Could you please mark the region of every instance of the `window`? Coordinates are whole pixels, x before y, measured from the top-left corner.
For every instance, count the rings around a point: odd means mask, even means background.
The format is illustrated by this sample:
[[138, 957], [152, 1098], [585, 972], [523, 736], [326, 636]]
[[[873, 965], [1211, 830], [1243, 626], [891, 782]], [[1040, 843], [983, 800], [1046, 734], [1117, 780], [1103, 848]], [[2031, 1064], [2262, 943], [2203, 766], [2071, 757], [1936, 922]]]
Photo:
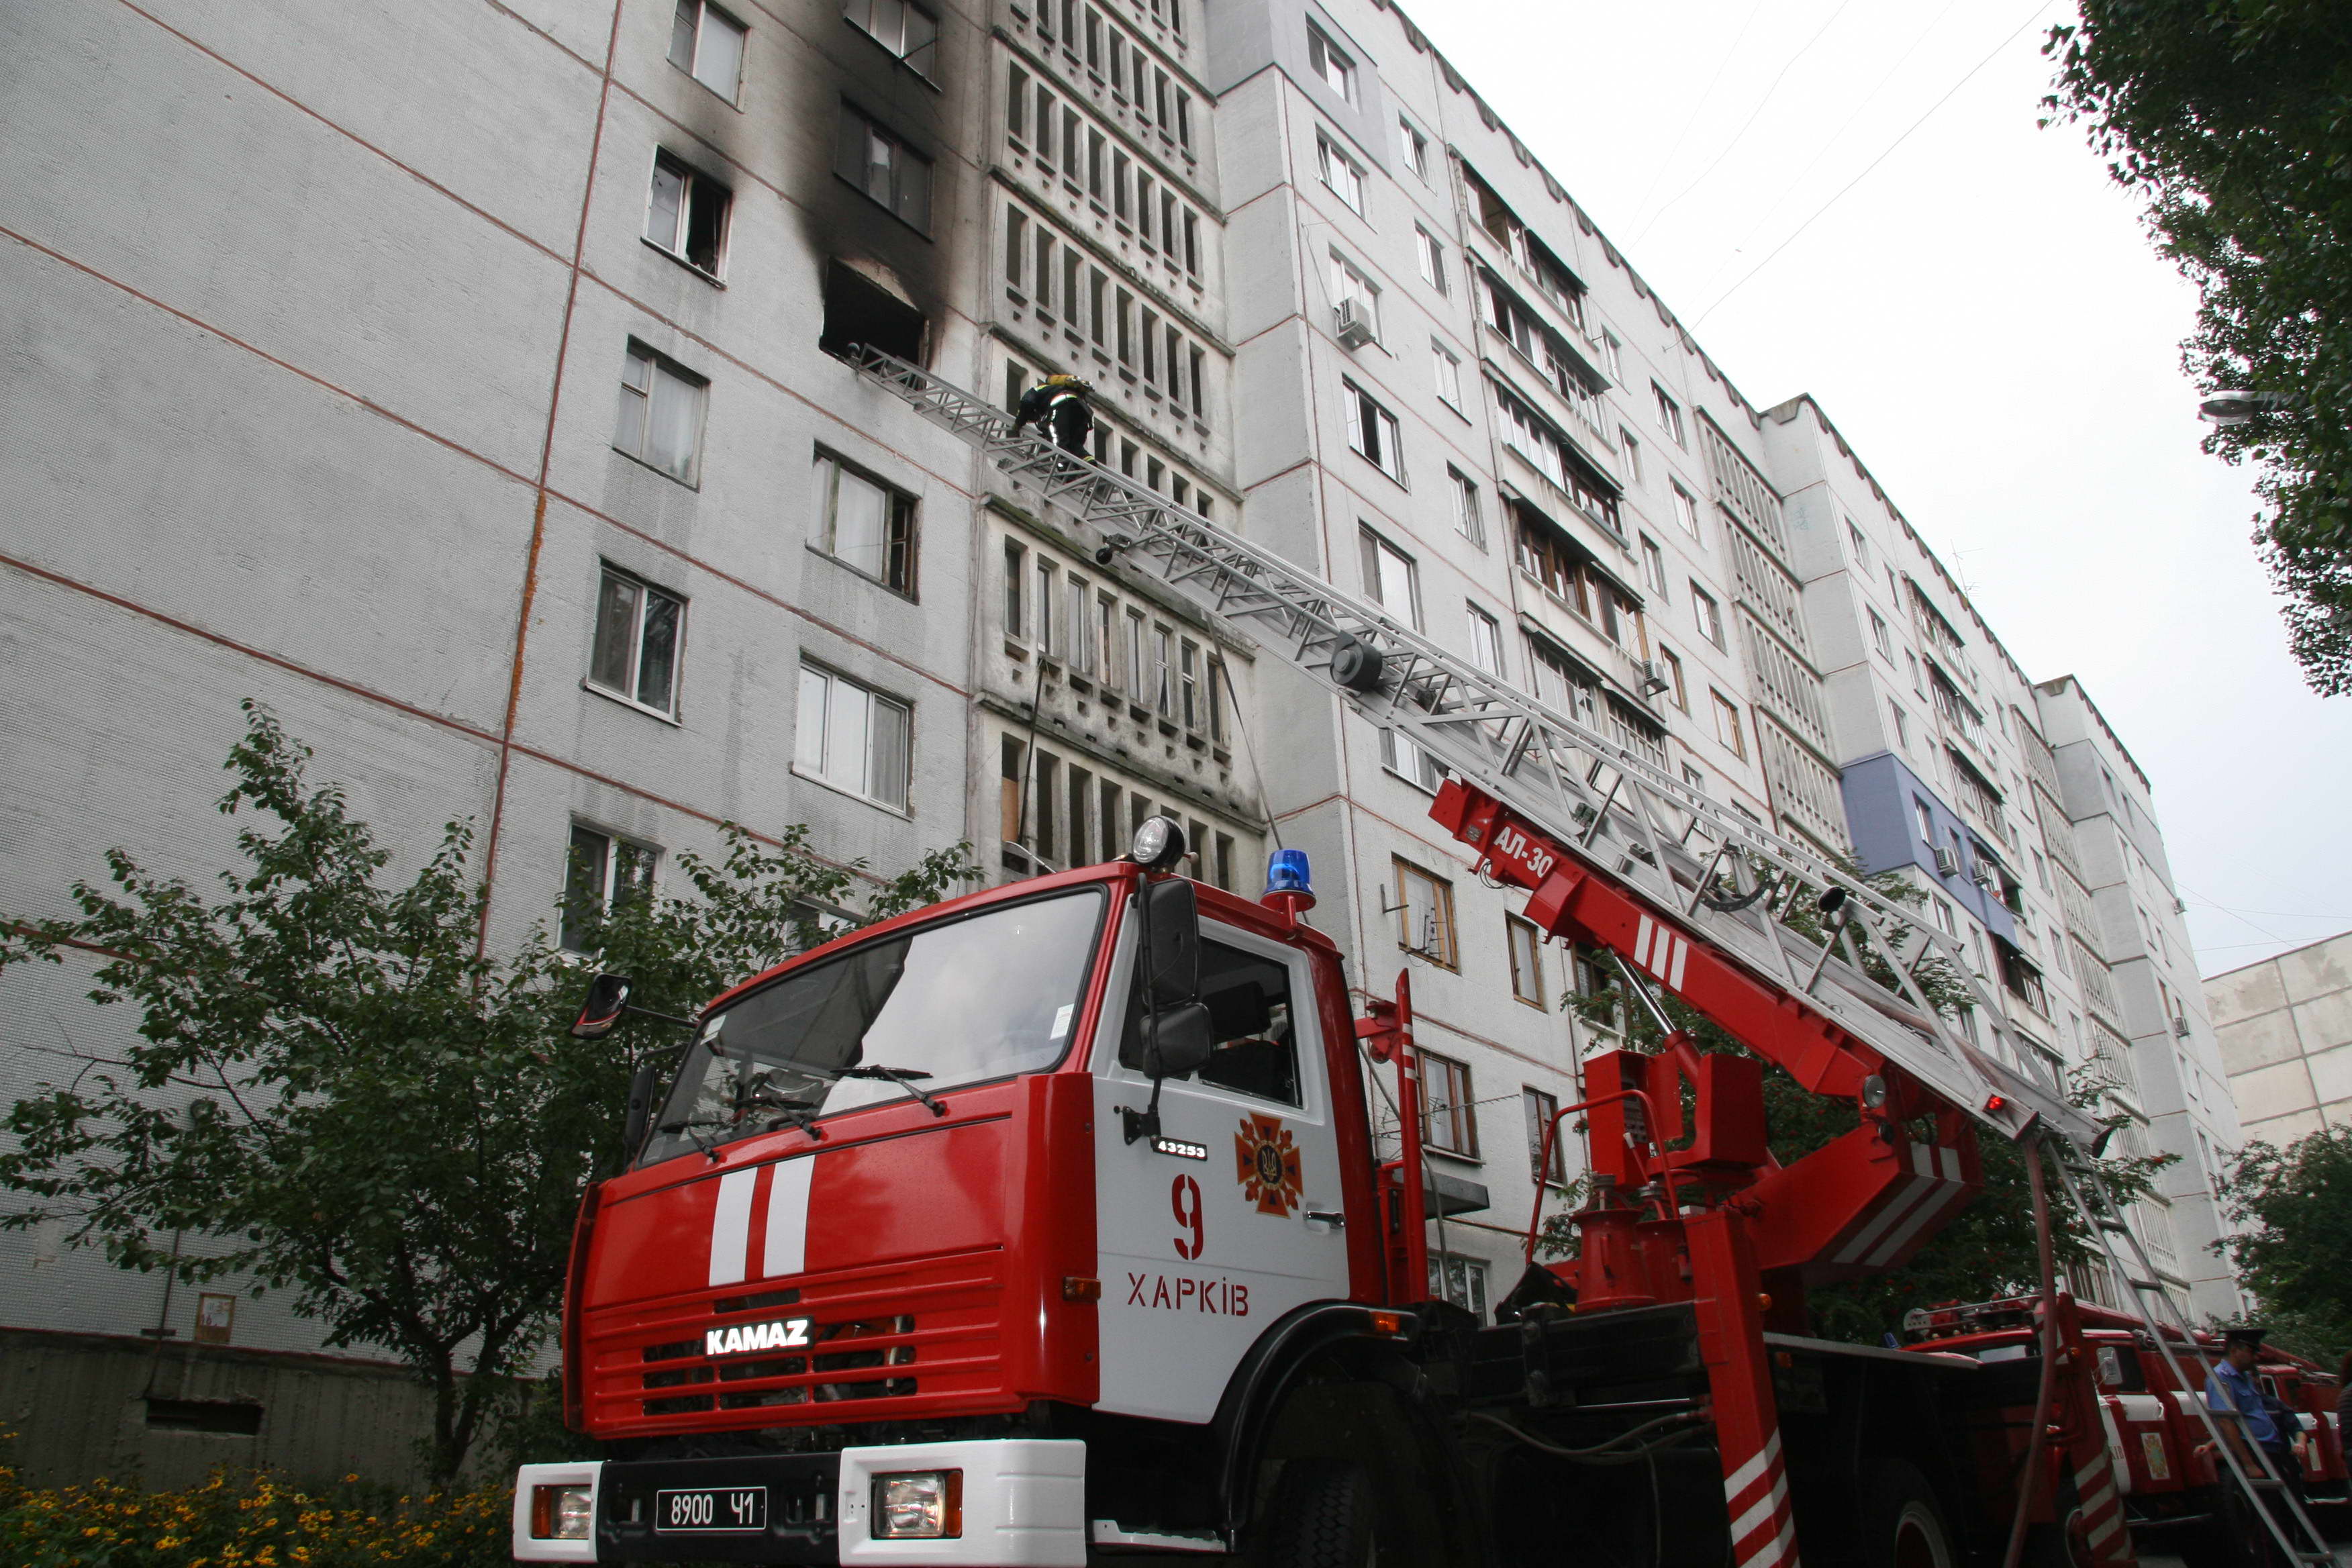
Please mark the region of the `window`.
[[1423, 1070], [1423, 1140], [1426, 1147], [1472, 1160], [1479, 1158], [1471, 1073], [1467, 1064], [1425, 1051], [1419, 1052]]
[[1905, 653], [1906, 663], [1910, 674], [1911, 684], [1916, 695], [1926, 696], [1926, 689], [1920, 663], [1916, 655], [1906, 649]]
[[650, 896], [657, 850], [574, 824], [570, 834], [570, 857], [561, 918], [561, 944], [574, 952], [590, 951], [602, 919], [610, 909]]
[[1688, 449], [1683, 413], [1678, 403], [1663, 389], [1653, 383], [1658, 426], [1679, 446]]
[[1361, 172], [1346, 155], [1334, 147], [1328, 139], [1318, 133], [1318, 163], [1322, 181], [1349, 209], [1360, 215], [1365, 211]]
[[931, 162], [845, 101], [840, 106], [837, 128], [835, 172], [918, 231], [929, 233], [930, 213]]
[[914, 587], [915, 499], [845, 466], [837, 458], [820, 451], [814, 461], [816, 513], [819, 520], [815, 546], [854, 570], [911, 596]]
[[1662, 646], [1658, 651], [1664, 673], [1669, 682], [1670, 694], [1675, 707], [1685, 713], [1689, 712], [1689, 703], [1684, 663], [1678, 655]]
[[1913, 801], [1915, 822], [1923, 843], [1932, 848], [1937, 839], [1933, 814], [1925, 801], [1915, 795]]
[[1696, 625], [1703, 636], [1719, 648], [1727, 647], [1721, 613], [1717, 601], [1692, 580], [1689, 584]]
[[731, 196], [728, 190], [666, 153], [656, 151], [651, 184], [645, 238], [651, 244], [715, 279], [721, 271], [721, 258]]
[[1499, 625], [1495, 617], [1472, 604], [1466, 606], [1470, 636], [1470, 658], [1479, 668], [1499, 678], [1506, 678]]
[[1674, 507], [1677, 522], [1693, 538], [1700, 537], [1699, 513], [1696, 498], [1678, 482], [1670, 481]]
[[678, 0], [674, 15], [669, 60], [731, 104], [738, 100], [746, 34], [746, 26], [705, 0]]
[[1869, 570], [1871, 558], [1868, 542], [1858, 527], [1851, 519], [1847, 519], [1845, 524], [1849, 545], [1857, 565], [1865, 572]]
[[1606, 369], [1612, 381], [1622, 385], [1623, 378], [1622, 363], [1622, 343], [1612, 331], [1603, 330], [1601, 339], [1601, 346]]
[[1416, 568], [1413, 559], [1369, 529], [1360, 531], [1360, 545], [1367, 596], [1417, 631], [1422, 628]]
[[1888, 704], [1892, 734], [1898, 749], [1907, 754], [1911, 752], [1906, 712], [1890, 698]]
[[1310, 23], [1307, 29], [1309, 67], [1320, 78], [1345, 101], [1353, 102], [1355, 95], [1355, 67], [1353, 61], [1328, 39], [1321, 30]]
[[1451, 884], [1400, 858], [1393, 862], [1398, 880], [1399, 945], [1449, 968], [1458, 967]]
[[666, 715], [673, 714], [684, 601], [608, 566], [603, 570], [589, 676], [593, 686]]
[[[1556, 1095], [1523, 1086], [1523, 1108], [1526, 1119], [1530, 1176], [1548, 1184], [1566, 1184], [1565, 1144], [1571, 1133], [1569, 1126], [1563, 1123], [1555, 1129], [1554, 1122], [1559, 1109]], [[1549, 1159], [1544, 1157], [1547, 1136], [1549, 1140]]]
[[1619, 432], [1620, 446], [1624, 455], [1628, 476], [1637, 484], [1643, 481], [1642, 445], [1630, 430], [1621, 426]]
[[1685, 763], [1680, 770], [1683, 782], [1692, 789], [1703, 795], [1706, 793], [1706, 779], [1703, 771], [1694, 765]]
[[1457, 469], [1449, 466], [1448, 471], [1454, 494], [1457, 531], [1478, 549], [1486, 550], [1486, 540], [1476, 485]]
[[1459, 361], [1456, 356], [1441, 342], [1433, 338], [1431, 343], [1434, 385], [1438, 397], [1459, 413], [1462, 403]]
[[1738, 757], [1745, 758], [1745, 748], [1738, 707], [1719, 691], [1711, 691], [1717, 740]]
[[1425, 228], [1415, 225], [1416, 252], [1421, 275], [1441, 296], [1449, 292], [1444, 264], [1444, 254], [1440, 241]]
[[614, 444], [614, 448], [691, 487], [698, 483], [698, 462], [708, 383], [698, 376], [634, 340], [628, 343]]
[[1404, 162], [1415, 175], [1425, 183], [1429, 180], [1429, 141], [1409, 120], [1400, 116], [1399, 121]]
[[1377, 287], [1351, 264], [1335, 254], [1331, 258], [1332, 297], [1335, 306], [1353, 301], [1358, 319], [1364, 323], [1377, 342], [1381, 336]]
[[1663, 603], [1667, 595], [1666, 568], [1661, 547], [1645, 534], [1639, 539], [1645, 583]]
[[843, 17], [868, 34], [920, 75], [936, 78], [937, 19], [929, 12], [905, 0], [844, 0]]
[[1894, 658], [1890, 633], [1886, 622], [1873, 609], [1868, 614], [1872, 640], [1878, 654], [1891, 665]]
[[1343, 382], [1343, 403], [1345, 406], [1349, 446], [1369, 459], [1385, 474], [1402, 484], [1404, 478], [1397, 423], [1393, 416], [1351, 382]]
[[1021, 543], [1008, 538], [1004, 542], [1004, 587], [1003, 630], [1008, 637], [1019, 638], [1024, 634], [1024, 587], [1026, 551]]
[[905, 705], [823, 668], [804, 664], [801, 674], [795, 765], [799, 771], [894, 810], [907, 810], [909, 776], [910, 710]]
[[1482, 1325], [1487, 1321], [1487, 1266], [1486, 1261], [1433, 1251], [1428, 1254], [1429, 1279], [1428, 1287], [1432, 1299], [1443, 1299], [1472, 1313]]
[[1441, 787], [1448, 775], [1445, 767], [1433, 756], [1391, 730], [1381, 730], [1381, 766], [1433, 795]]
[[[1212, 1018], [1213, 1048], [1208, 1063], [1198, 1071], [1198, 1081], [1248, 1096], [1294, 1107], [1302, 1104], [1289, 965], [1206, 939], [1201, 944], [1200, 993]], [[1145, 1063], [1139, 1012], [1131, 1012], [1120, 1052], [1121, 1064], [1139, 1070]], [[1202, 870], [1205, 878], [1211, 858], [1203, 842]]]
[[1514, 996], [1517, 999], [1541, 1009], [1545, 1005], [1540, 966], [1540, 938], [1536, 927], [1530, 922], [1516, 915], [1506, 915], [1507, 939]]

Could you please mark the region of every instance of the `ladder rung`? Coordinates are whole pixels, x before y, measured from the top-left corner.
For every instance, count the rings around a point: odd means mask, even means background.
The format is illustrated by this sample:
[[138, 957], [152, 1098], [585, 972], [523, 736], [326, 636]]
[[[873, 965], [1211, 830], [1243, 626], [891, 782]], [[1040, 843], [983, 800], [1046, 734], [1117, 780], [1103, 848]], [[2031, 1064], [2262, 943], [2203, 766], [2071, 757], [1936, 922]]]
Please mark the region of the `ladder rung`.
[[2116, 1233], [2124, 1233], [2128, 1231], [2128, 1226], [2122, 1220], [2105, 1217], [2096, 1217], [2095, 1223], [2103, 1230]]
[[2131, 1287], [2139, 1290], [2161, 1292], [2167, 1289], [2160, 1281], [2126, 1277], [2126, 1283]]

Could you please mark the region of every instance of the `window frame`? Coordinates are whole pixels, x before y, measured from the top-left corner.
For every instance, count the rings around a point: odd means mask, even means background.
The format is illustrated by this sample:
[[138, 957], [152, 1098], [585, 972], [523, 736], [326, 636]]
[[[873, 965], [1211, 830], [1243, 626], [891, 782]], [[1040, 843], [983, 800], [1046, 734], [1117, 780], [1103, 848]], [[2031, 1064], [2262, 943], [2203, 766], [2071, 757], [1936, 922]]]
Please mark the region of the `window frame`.
[[1466, 416], [1464, 406], [1465, 400], [1462, 389], [1460, 359], [1436, 337], [1430, 339], [1435, 392], [1439, 401], [1454, 412]]
[[[731, 13], [708, 0], [677, 0], [672, 17], [672, 38], [667, 57], [670, 63], [724, 102], [740, 110], [744, 66], [748, 58], [748, 25], [737, 19]], [[706, 22], [714, 13], [736, 36], [735, 79], [731, 91], [724, 92], [700, 72]], [[679, 17], [691, 6], [695, 14], [690, 31], [691, 49], [688, 61], [677, 59]]]
[[[1417, 1048], [1423, 1088], [1421, 1105], [1423, 1145], [1428, 1151], [1471, 1163], [1482, 1163], [1477, 1128], [1475, 1092], [1470, 1062]], [[1448, 1098], [1442, 1100], [1434, 1090], [1433, 1080], [1443, 1080]], [[1448, 1124], [1442, 1136], [1438, 1129], [1441, 1115]]]
[[[1373, 464], [1376, 468], [1402, 487], [1407, 485], [1402, 449], [1401, 428], [1395, 416], [1351, 378], [1341, 378], [1349, 449]], [[1385, 436], [1385, 448], [1393, 455], [1393, 467], [1367, 447], [1374, 442], [1366, 431], [1377, 430]], [[1365, 417], [1367, 412], [1375, 417], [1368, 422]]]
[[1702, 538], [1699, 507], [1697, 498], [1676, 479], [1669, 479], [1670, 489], [1678, 525], [1695, 540]]
[[[617, 409], [612, 448], [632, 461], [688, 489], [698, 490], [709, 407], [709, 380], [632, 335], [626, 342], [620, 409], [635, 408], [638, 426], [636, 450], [621, 445], [620, 413]], [[655, 390], [663, 376], [690, 391], [694, 400], [690, 457], [684, 474], [663, 465], [646, 450], [654, 432]], [[646, 365], [646, 385], [635, 386], [630, 377], [635, 366]], [[640, 400], [634, 406], [625, 400], [633, 394]]]
[[[608, 561], [601, 561], [595, 613], [593, 617], [587, 672], [582, 685], [600, 695], [674, 724], [682, 722], [679, 713], [688, 600]], [[633, 689], [625, 691], [598, 679], [605, 624], [603, 609], [607, 584], [616, 581], [635, 588], [637, 596], [633, 610], [626, 658]], [[676, 613], [670, 654], [666, 705], [648, 701], [640, 694], [644, 679], [645, 632], [653, 600], [657, 597], [676, 605]]]
[[1403, 161], [1408, 168], [1424, 184], [1430, 183], [1428, 161], [1429, 139], [1401, 111], [1397, 120], [1402, 135]]
[[[821, 533], [805, 541], [809, 549], [866, 580], [913, 602], [919, 602], [917, 585], [919, 542], [919, 498], [820, 444], [814, 449], [813, 464], [830, 468], [830, 477], [824, 481], [817, 519]], [[884, 571], [880, 575], [867, 571], [837, 551], [838, 503], [841, 478], [845, 473], [881, 491], [887, 510], [883, 528]], [[895, 555], [899, 564], [898, 580], [894, 580], [889, 566]]]
[[[1522, 1085], [1522, 1108], [1528, 1120], [1527, 1130], [1530, 1180], [1546, 1188], [1565, 1188], [1569, 1183], [1565, 1155], [1567, 1126], [1551, 1131], [1551, 1126], [1560, 1109], [1559, 1096], [1530, 1085]], [[1549, 1131], [1551, 1136], [1549, 1169], [1545, 1167], [1543, 1142]]]
[[[838, 179], [926, 239], [932, 238], [933, 199], [936, 186], [936, 160], [845, 96], [838, 100], [835, 137], [834, 173]], [[877, 141], [892, 149], [890, 200], [874, 195], [869, 183], [874, 164], [870, 157], [871, 143]], [[845, 141], [851, 122], [862, 126], [868, 140], [868, 157], [860, 164], [866, 177], [853, 177], [845, 167]], [[907, 214], [901, 173], [910, 166], [919, 166], [923, 175], [920, 222]]]
[[[792, 771], [797, 776], [899, 816], [911, 817], [915, 741], [912, 703], [878, 689], [824, 663], [803, 656], [800, 662], [794, 712], [794, 749]], [[860, 765], [868, 782], [875, 764], [872, 710], [877, 704], [898, 710], [903, 724], [904, 743], [900, 759], [905, 772], [897, 800], [874, 793], [868, 788], [831, 773], [833, 740], [833, 688], [842, 686], [862, 696], [869, 707], [865, 726], [865, 756]], [[825, 709], [818, 761], [812, 764], [805, 757], [809, 683], [813, 678], [825, 683]]]
[[1417, 221], [1414, 226], [1416, 239], [1416, 257], [1420, 276], [1441, 298], [1450, 298], [1451, 292], [1442, 240]]
[[[642, 858], [643, 874], [636, 883], [635, 897], [653, 898], [661, 852], [659, 847], [574, 818], [566, 839], [566, 863], [562, 900], [559, 908], [558, 942], [562, 952], [585, 954], [595, 951], [583, 941], [589, 932], [574, 925], [573, 902], [580, 895], [573, 883], [581, 868], [581, 838], [593, 837], [601, 843], [595, 872], [598, 923], [611, 911], [617, 893], [624, 850], [633, 851]], [[573, 941], [576, 931], [583, 940]]]
[[[1451, 880], [1426, 870], [1399, 856], [1392, 858], [1399, 920], [1397, 938], [1400, 950], [1417, 955], [1449, 971], [1459, 972], [1459, 945]], [[1433, 925], [1434, 948], [1421, 947], [1412, 942], [1406, 922], [1412, 905], [1407, 879], [1415, 877], [1427, 885]]]
[[1742, 718], [1738, 704], [1717, 689], [1710, 688], [1715, 731], [1717, 741], [1734, 755], [1743, 761], [1747, 759]]
[[1357, 101], [1356, 75], [1358, 68], [1352, 57], [1337, 46], [1311, 19], [1307, 25], [1309, 72], [1352, 107]]
[[[1329, 135], [1318, 128], [1317, 133], [1318, 174], [1322, 184], [1352, 212], [1360, 217], [1365, 216], [1364, 172], [1331, 139]], [[1345, 171], [1346, 190], [1333, 179], [1334, 168]]]
[[[910, 50], [893, 44], [874, 29], [871, 20], [875, 7], [886, 0], [843, 0], [842, 20], [891, 54], [892, 58], [929, 85], [940, 87], [940, 78], [936, 74], [940, 37], [939, 14], [910, 0], [888, 0], [903, 12], [911, 12], [929, 20], [931, 34], [925, 43]], [[927, 49], [932, 53], [932, 69], [915, 64], [915, 57]], [[863, 8], [867, 19], [862, 22], [850, 13], [855, 9]], [[907, 31], [902, 23], [901, 33], [902, 45]]]
[[[1514, 999], [1541, 1011], [1549, 1011], [1544, 994], [1541, 957], [1541, 933], [1534, 924], [1519, 915], [1506, 912], [1507, 945]], [[1524, 959], [1520, 949], [1523, 942], [1526, 948]]]
[[1454, 493], [1456, 531], [1484, 553], [1488, 548], [1487, 535], [1476, 482], [1449, 462], [1448, 472]]
[[[655, 195], [663, 172], [672, 173], [681, 183], [672, 244], [666, 244], [648, 232], [640, 232], [643, 242], [713, 285], [723, 288], [732, 222], [732, 190], [687, 160], [656, 144], [647, 188], [646, 231], [656, 216]], [[715, 191], [719, 205], [711, 267], [706, 268], [690, 258], [688, 237], [693, 231], [697, 192]]]
[[1696, 626], [1703, 637], [1720, 650], [1727, 651], [1725, 625], [1720, 602], [1694, 578], [1688, 584]]
[[1658, 426], [1667, 434], [1678, 447], [1687, 451], [1688, 444], [1682, 405], [1661, 385], [1654, 381], [1653, 387], [1656, 406], [1655, 411]]

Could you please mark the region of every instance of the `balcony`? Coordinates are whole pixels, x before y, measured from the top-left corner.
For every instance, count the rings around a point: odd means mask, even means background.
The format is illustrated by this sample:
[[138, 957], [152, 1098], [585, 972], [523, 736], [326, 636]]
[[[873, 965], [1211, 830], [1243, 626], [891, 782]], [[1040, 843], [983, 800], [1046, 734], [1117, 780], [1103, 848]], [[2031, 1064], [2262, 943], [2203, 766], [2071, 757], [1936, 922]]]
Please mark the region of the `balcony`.
[[1788, 548], [1781, 502], [1778, 495], [1710, 421], [1702, 416], [1698, 421], [1701, 447], [1713, 485], [1714, 498], [1747, 531], [1768, 546], [1776, 557], [1786, 558]]

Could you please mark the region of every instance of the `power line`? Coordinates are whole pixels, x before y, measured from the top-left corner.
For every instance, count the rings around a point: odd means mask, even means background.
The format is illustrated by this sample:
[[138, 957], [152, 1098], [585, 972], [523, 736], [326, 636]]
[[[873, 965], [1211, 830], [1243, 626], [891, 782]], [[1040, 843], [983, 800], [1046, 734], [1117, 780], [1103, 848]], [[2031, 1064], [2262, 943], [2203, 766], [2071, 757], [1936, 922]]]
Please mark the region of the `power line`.
[[1691, 324], [1696, 327], [1805, 232], [1833, 205], [1880, 165], [1932, 116], [2021, 35], [2059, 1], [2047, 0], [2042, 5], [1932, 105], [1852, 180], [1811, 214], [1799, 227], [1700, 313]]
[[1766, 215], [1751, 226], [1706, 280], [1708, 287], [1769, 221], [1771, 214], [1798, 188], [1917, 49], [1958, 4], [1960, 0], [1947, 0], [1947, 4], [1921, 30], [1901, 54], [1885, 70], [1870, 90], [1856, 101], [1852, 111], [1830, 136], [1824, 140], [1802, 169], [1790, 180], [1765, 210]]
[[1693, 101], [1691, 109], [1664, 158], [1658, 164], [1634, 209], [1637, 216], [1648, 204], [1657, 186], [1675, 159], [1702, 110], [1716, 88], [1762, 5], [1764, 0], [1755, 0], [1746, 20], [1727, 48], [1707, 85]]
[[1688, 185], [1654, 213], [1628, 244], [1637, 245], [1661, 217], [1702, 184], [1734, 149], [1740, 145], [1742, 138], [1770, 100], [1790, 69], [1804, 57], [1850, 5], [1853, 0], [1842, 0], [1838, 7], [1804, 45], [1786, 60], [1753, 109], [1720, 151]]

